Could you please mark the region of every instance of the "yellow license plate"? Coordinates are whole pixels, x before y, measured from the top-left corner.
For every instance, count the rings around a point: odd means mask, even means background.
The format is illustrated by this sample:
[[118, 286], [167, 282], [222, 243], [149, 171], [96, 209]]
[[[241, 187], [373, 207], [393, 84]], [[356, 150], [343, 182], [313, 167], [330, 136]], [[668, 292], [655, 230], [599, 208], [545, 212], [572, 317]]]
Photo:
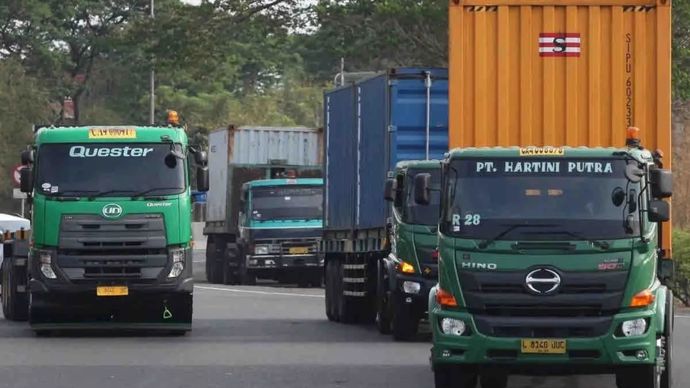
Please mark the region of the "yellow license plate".
[[103, 297], [122, 296], [128, 296], [128, 286], [98, 286], [97, 289], [97, 296]]
[[289, 253], [292, 254], [308, 254], [309, 252], [309, 248], [307, 247], [291, 247], [293, 248], [289, 248]]
[[89, 139], [135, 139], [137, 136], [136, 129], [130, 128], [90, 128], [89, 131]]
[[521, 342], [521, 353], [542, 354], [566, 354], [566, 340], [560, 339], [523, 339]]

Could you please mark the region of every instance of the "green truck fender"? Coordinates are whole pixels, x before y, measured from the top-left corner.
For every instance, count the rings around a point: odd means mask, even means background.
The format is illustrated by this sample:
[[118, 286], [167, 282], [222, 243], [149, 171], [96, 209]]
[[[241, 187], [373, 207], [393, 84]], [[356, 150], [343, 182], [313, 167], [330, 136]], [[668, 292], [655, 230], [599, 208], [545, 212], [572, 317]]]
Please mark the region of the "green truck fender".
[[655, 292], [656, 314], [654, 319], [656, 324], [657, 333], [662, 334], [664, 330], [665, 326], [667, 304], [667, 300], [670, 293], [666, 286], [660, 285]]

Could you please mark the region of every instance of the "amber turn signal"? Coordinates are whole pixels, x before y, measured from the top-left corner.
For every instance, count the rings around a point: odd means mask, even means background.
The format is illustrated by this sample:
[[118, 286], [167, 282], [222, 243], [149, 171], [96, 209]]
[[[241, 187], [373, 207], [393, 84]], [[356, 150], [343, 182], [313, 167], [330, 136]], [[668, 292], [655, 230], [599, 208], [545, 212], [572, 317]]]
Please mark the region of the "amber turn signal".
[[458, 306], [457, 302], [455, 298], [451, 293], [444, 290], [440, 288], [439, 287], [436, 293], [436, 299], [437, 303], [443, 307], [456, 307]]
[[630, 307], [646, 307], [654, 303], [655, 299], [655, 295], [648, 289], [647, 289], [640, 292], [633, 297], [630, 304]]

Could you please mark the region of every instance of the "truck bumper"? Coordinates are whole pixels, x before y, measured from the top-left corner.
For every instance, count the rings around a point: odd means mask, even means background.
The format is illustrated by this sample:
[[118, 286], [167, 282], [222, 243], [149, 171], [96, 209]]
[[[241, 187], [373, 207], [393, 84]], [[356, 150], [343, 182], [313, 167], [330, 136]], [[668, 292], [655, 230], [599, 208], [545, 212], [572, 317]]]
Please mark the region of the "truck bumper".
[[[410, 314], [406, 316], [422, 319], [427, 319], [428, 303], [428, 297], [431, 289], [437, 284], [437, 280], [433, 279], [427, 279], [420, 276], [408, 275], [396, 273], [395, 287], [392, 293], [392, 299], [396, 310], [405, 314]], [[404, 287], [406, 282], [419, 284], [419, 292], [406, 292]]]
[[254, 271], [277, 272], [278, 271], [291, 271], [289, 270], [300, 271], [308, 270], [321, 271], [323, 268], [323, 262], [317, 255], [284, 255], [280, 256], [276, 255], [263, 255], [259, 256], [255, 255], [247, 255], [246, 259], [248, 268]]
[[[657, 330], [654, 310], [648, 310], [622, 313], [615, 315], [607, 334], [597, 337], [582, 337], [566, 338], [566, 354], [528, 354], [521, 351], [521, 338], [488, 336], [481, 333], [477, 329], [473, 315], [466, 312], [450, 311], [435, 307], [430, 314], [430, 323], [434, 336], [431, 358], [432, 367], [458, 365], [496, 368], [499, 367], [511, 373], [524, 374], [589, 374], [614, 373], [618, 367], [654, 363], [656, 358]], [[625, 321], [644, 317], [648, 322], [647, 334], [637, 337], [625, 337], [618, 332], [621, 324]], [[444, 335], [441, 330], [441, 322], [442, 318], [453, 318], [461, 320], [467, 325], [469, 332], [462, 336]], [[646, 357], [638, 358], [638, 352], [644, 352]]]

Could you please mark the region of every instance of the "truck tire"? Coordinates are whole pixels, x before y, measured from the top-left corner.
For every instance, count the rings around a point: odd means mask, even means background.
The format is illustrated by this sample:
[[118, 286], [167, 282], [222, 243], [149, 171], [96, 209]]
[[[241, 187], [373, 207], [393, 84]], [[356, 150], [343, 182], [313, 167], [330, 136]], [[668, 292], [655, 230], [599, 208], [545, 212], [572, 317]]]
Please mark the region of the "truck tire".
[[673, 344], [674, 312], [674, 297], [673, 293], [670, 289], [667, 291], [666, 306], [666, 314], [664, 326], [664, 336], [662, 340], [662, 343], [665, 356], [665, 364], [663, 372], [662, 372], [660, 384], [661, 388], [672, 388], [673, 386], [672, 366], [673, 354]]
[[207, 281], [212, 284], [220, 284], [222, 281], [222, 266], [220, 266], [218, 262], [220, 261], [219, 252], [220, 247], [218, 245], [217, 239], [213, 235], [209, 235], [208, 237], [206, 253], [206, 261], [205, 265]]
[[4, 258], [3, 265], [2, 278], [2, 303], [4, 318], [13, 321], [26, 321], [28, 318], [28, 297], [26, 292], [22, 293], [17, 291], [17, 287], [23, 284], [26, 285], [26, 267], [19, 267], [14, 265], [14, 258]]
[[242, 285], [252, 285], [250, 286], [256, 285], [256, 275], [247, 268], [247, 263], [245, 257], [244, 249], [238, 246], [238, 263], [239, 261], [238, 269], [238, 273], [239, 283]]
[[345, 287], [344, 279], [345, 275], [344, 262], [341, 260], [336, 261], [337, 269], [337, 275], [335, 280], [337, 285], [336, 290], [336, 295], [338, 316], [341, 323], [348, 324], [357, 323], [359, 318], [360, 304], [351, 297], [344, 295]]
[[474, 369], [457, 366], [436, 366], [434, 369], [434, 374], [435, 388], [476, 388], [478, 380], [478, 375]]
[[[237, 258], [239, 255], [238, 250], [240, 249], [238, 245], [231, 243], [229, 247], [226, 243], [226, 248], [223, 252], [223, 256], [222, 267], [220, 268], [221, 274], [220, 279], [220, 283], [227, 285], [236, 285], [241, 284], [238, 271], [239, 271], [239, 267], [236, 264]], [[229, 265], [232, 263], [234, 265]]]
[[336, 310], [335, 285], [335, 277], [334, 275], [336, 267], [333, 260], [327, 260], [325, 267], [325, 305], [326, 315], [329, 321], [336, 322], [338, 321], [338, 318]]
[[501, 371], [493, 371], [493, 370], [486, 373], [480, 373], [480, 384], [481, 388], [506, 388], [508, 383], [508, 375]]
[[406, 310], [402, 310], [398, 307], [394, 307], [392, 323], [393, 338], [397, 341], [409, 341], [414, 339], [418, 333], [419, 321], [418, 317], [411, 316], [410, 312]]
[[381, 261], [377, 266], [378, 275], [377, 276], [377, 292], [376, 296], [377, 300], [376, 325], [379, 332], [386, 335], [391, 333], [391, 329], [390, 314], [388, 290], [384, 271], [385, 269]]

